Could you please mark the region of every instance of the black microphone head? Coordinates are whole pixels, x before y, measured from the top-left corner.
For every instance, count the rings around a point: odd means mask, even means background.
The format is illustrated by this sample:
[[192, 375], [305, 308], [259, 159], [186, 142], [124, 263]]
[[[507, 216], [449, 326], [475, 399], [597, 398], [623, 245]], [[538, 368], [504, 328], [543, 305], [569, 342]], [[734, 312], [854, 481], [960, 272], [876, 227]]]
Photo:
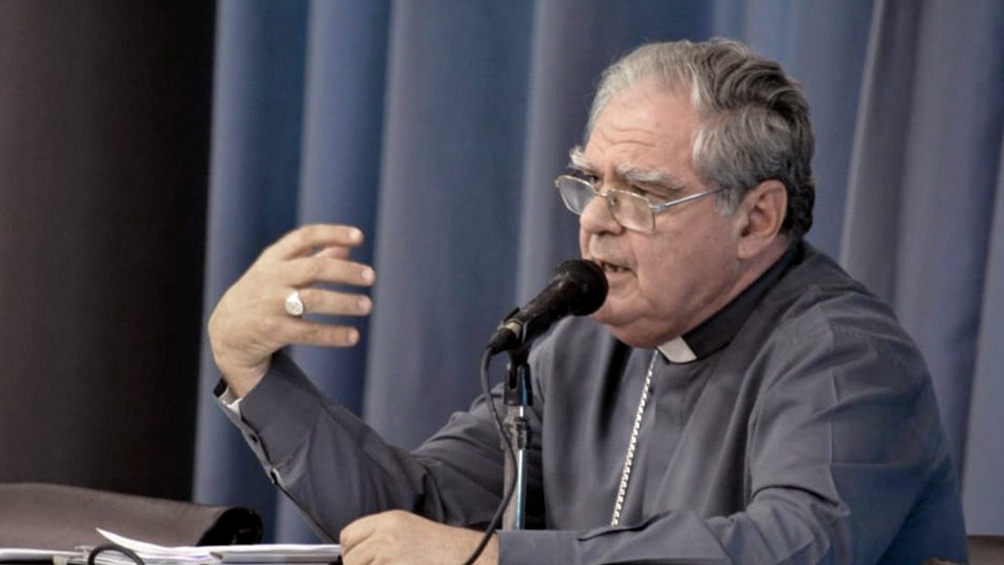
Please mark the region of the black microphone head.
[[568, 315], [587, 315], [596, 311], [605, 301], [608, 290], [608, 284], [603, 270], [594, 262], [583, 260], [569, 260], [561, 263], [556, 270], [556, 274], [546, 288], [522, 308], [509, 315], [494, 333], [489, 341], [487, 348], [491, 354], [514, 349], [529, 342], [537, 336], [545, 332], [557, 320]]
[[576, 289], [569, 304], [569, 314], [579, 316], [591, 314], [600, 308], [605, 301], [608, 291], [608, 283], [602, 268], [594, 261], [581, 260], [566, 260], [557, 266], [555, 279], [563, 278], [568, 283], [572, 284]]

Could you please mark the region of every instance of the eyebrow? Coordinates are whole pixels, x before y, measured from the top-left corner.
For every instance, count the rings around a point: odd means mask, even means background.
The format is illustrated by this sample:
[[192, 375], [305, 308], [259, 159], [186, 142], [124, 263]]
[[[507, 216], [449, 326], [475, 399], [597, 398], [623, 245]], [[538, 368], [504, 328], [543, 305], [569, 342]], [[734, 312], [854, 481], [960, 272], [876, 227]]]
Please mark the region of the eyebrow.
[[574, 146], [569, 153], [569, 168], [584, 172], [587, 171], [591, 171], [595, 170], [588, 160], [585, 156], [581, 146]]
[[[645, 169], [627, 164], [621, 164], [615, 167], [618, 176], [630, 183], [661, 188], [668, 192], [677, 192], [685, 188], [685, 183], [675, 174], [665, 171]], [[569, 168], [584, 172], [594, 172], [596, 169], [585, 156], [581, 146], [576, 146], [569, 152]]]
[[669, 172], [656, 170], [638, 168], [627, 164], [621, 164], [616, 167], [617, 174], [629, 182], [635, 184], [659, 187], [669, 191], [677, 192], [683, 189], [685, 184], [678, 176]]

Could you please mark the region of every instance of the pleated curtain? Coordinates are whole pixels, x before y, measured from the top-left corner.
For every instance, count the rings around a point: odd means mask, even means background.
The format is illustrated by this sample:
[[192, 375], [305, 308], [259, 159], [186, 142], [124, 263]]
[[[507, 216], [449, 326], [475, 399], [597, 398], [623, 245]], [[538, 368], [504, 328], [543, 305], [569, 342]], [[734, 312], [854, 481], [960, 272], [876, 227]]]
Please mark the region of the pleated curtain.
[[[566, 166], [568, 149], [581, 141], [589, 101], [601, 69], [642, 41], [735, 37], [781, 62], [802, 84], [810, 101], [817, 139], [815, 224], [808, 241], [834, 256], [893, 306], [927, 356], [964, 485], [968, 527], [973, 533], [1004, 532], [1004, 434], [998, 433], [996, 414], [1004, 403], [1004, 204], [1001, 169], [1004, 75], [1004, 4], [994, 1], [679, 0], [313, 1], [222, 0], [218, 2], [204, 295], [205, 314], [268, 242], [304, 222], [333, 222], [360, 225], [368, 239], [355, 257], [375, 265], [374, 314], [361, 324], [363, 339], [354, 349], [295, 348], [294, 355], [318, 386], [356, 411], [387, 439], [408, 448], [416, 445], [479, 394], [478, 364], [486, 339], [501, 317], [544, 287], [558, 261], [577, 256], [577, 219], [563, 209], [551, 182]], [[198, 502], [251, 504], [265, 515], [274, 541], [312, 541], [314, 536], [271, 486], [242, 440], [210, 399], [218, 377], [206, 346], [202, 352], [194, 482]]]

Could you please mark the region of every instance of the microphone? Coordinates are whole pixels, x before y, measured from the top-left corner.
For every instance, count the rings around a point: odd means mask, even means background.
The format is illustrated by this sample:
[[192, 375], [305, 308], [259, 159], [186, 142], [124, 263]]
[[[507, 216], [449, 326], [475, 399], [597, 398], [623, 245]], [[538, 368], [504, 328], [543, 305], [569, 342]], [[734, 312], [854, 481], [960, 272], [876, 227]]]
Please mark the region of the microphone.
[[493, 334], [486, 348], [491, 355], [505, 351], [509, 351], [531, 341], [544, 332], [555, 322], [568, 315], [587, 315], [596, 311], [605, 301], [608, 290], [608, 285], [604, 272], [595, 262], [584, 260], [568, 260], [561, 263], [556, 269], [556, 274], [547, 287], [523, 307], [507, 317]]

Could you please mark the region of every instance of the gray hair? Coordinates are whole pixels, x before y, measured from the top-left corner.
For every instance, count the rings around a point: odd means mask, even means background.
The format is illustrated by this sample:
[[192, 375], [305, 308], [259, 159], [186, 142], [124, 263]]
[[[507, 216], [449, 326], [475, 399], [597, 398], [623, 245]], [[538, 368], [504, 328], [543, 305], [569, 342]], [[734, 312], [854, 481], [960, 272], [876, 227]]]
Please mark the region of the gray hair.
[[780, 231], [796, 241], [811, 228], [815, 186], [811, 168], [814, 142], [807, 103], [797, 82], [787, 76], [777, 62], [756, 54], [747, 46], [734, 40], [718, 40], [696, 43], [685, 41], [645, 44], [604, 70], [591, 110], [587, 127], [587, 141], [602, 110], [619, 93], [642, 81], [653, 80], [668, 89], [689, 86], [691, 104], [703, 122], [694, 141], [692, 157], [695, 169], [704, 180], [727, 189], [718, 195], [725, 213], [733, 213], [747, 192], [763, 180], [776, 179], [783, 183], [788, 195], [787, 211]]

